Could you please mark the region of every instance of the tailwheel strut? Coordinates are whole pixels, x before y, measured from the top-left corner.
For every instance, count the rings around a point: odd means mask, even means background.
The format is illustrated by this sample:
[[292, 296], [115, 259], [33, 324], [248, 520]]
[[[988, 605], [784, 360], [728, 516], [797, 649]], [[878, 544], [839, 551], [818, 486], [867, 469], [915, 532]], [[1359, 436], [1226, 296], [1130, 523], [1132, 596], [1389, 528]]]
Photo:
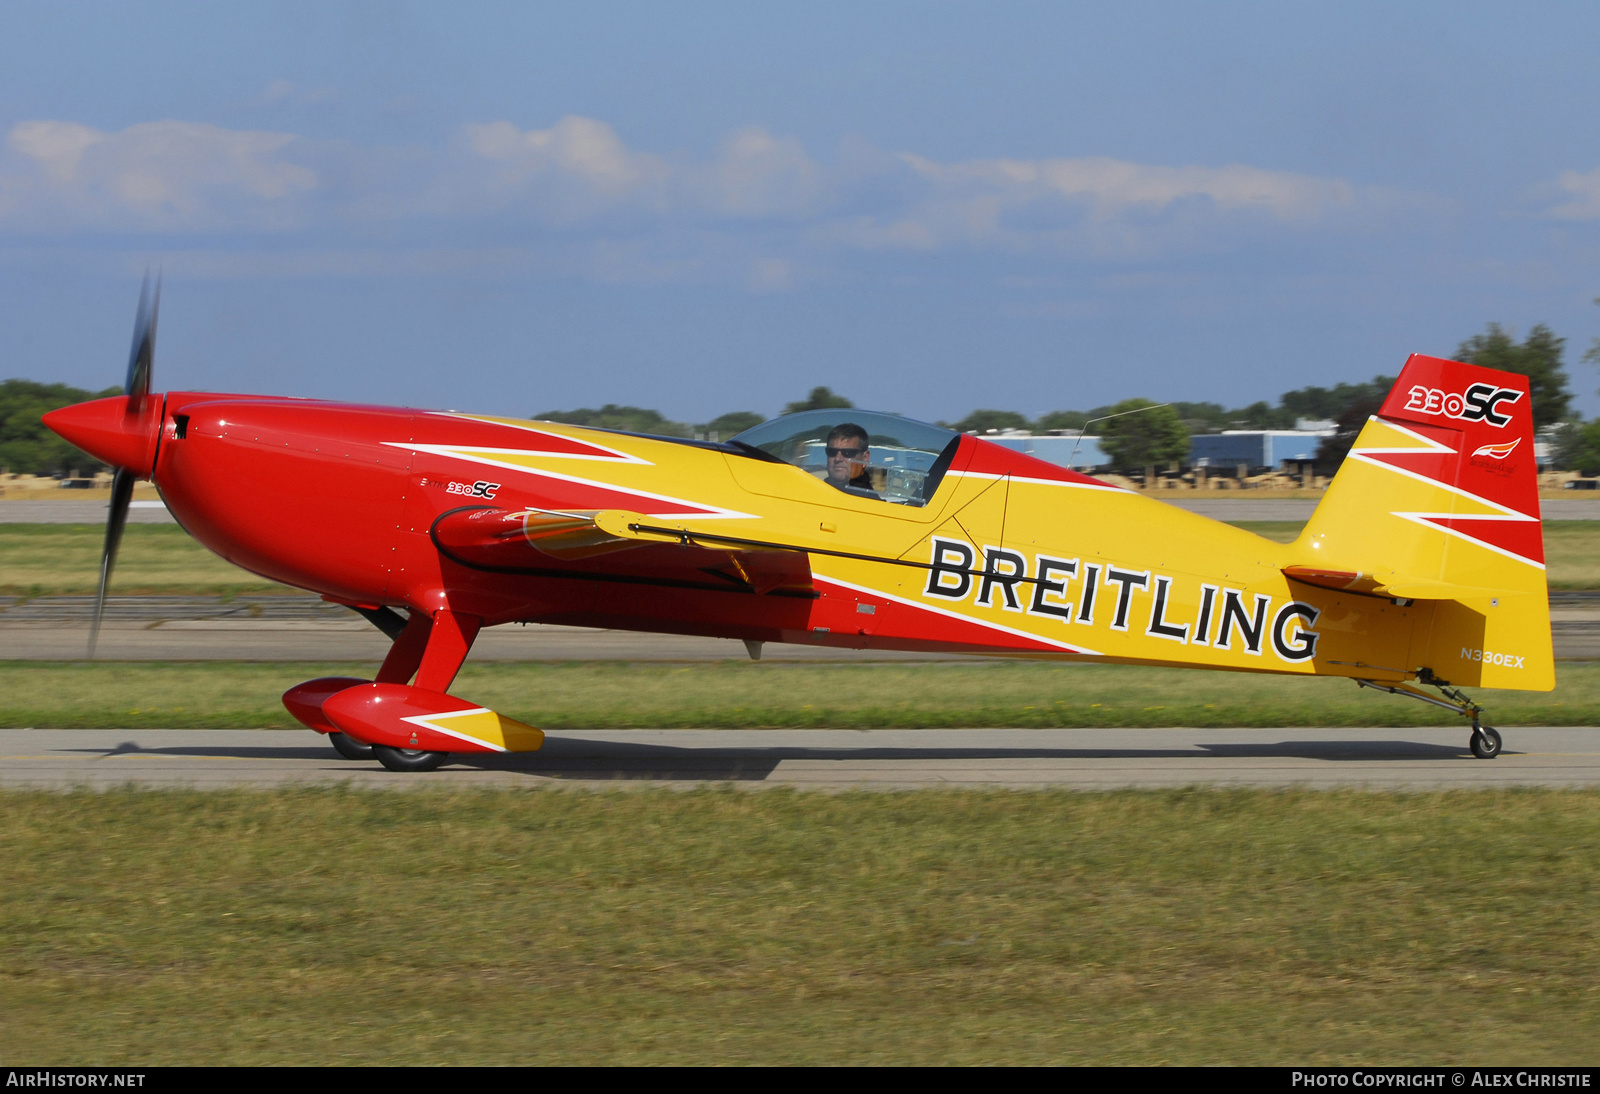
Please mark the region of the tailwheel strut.
[[1501, 753], [1503, 743], [1501, 735], [1495, 728], [1483, 723], [1484, 710], [1458, 689], [1451, 687], [1448, 682], [1438, 678], [1426, 667], [1417, 674], [1421, 683], [1435, 687], [1444, 697], [1430, 695], [1407, 684], [1389, 684], [1357, 678], [1355, 682], [1360, 686], [1411, 698], [1454, 712], [1471, 720], [1471, 734], [1469, 746], [1474, 756], [1481, 759], [1493, 759]]

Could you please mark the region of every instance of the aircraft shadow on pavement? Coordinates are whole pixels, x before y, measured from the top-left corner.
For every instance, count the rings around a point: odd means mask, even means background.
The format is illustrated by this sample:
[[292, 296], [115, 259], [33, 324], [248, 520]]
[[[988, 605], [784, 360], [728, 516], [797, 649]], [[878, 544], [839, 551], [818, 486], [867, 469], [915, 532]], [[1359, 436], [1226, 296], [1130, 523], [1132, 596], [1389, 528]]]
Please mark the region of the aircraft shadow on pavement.
[[[547, 778], [586, 781], [762, 781], [783, 761], [973, 761], [1190, 759], [1194, 760], [1285, 759], [1370, 762], [1471, 759], [1468, 747], [1393, 740], [1288, 741], [1249, 743], [1197, 743], [1194, 748], [900, 747], [827, 748], [781, 745], [770, 747], [696, 747], [566, 738], [550, 734], [540, 752], [509, 754], [456, 754], [446, 767], [525, 773]], [[75, 749], [71, 751], [100, 753], [104, 758], [133, 755], [209, 758], [330, 761], [357, 770], [366, 765], [338, 758], [329, 745], [313, 744], [284, 747], [238, 746], [180, 746], [145, 748], [126, 741], [114, 749]]]
[[124, 756], [180, 757], [288, 760], [319, 760], [338, 756], [330, 746], [315, 743], [290, 747], [264, 746], [188, 746], [145, 748], [134, 742], [124, 742], [111, 749], [97, 748], [59, 749], [65, 753], [99, 754], [98, 758], [107, 759]]
[[550, 736], [539, 753], [458, 757], [455, 763], [484, 769], [519, 770], [557, 779], [757, 780], [766, 779], [782, 761], [991, 761], [1137, 759], [1267, 758], [1329, 760], [1431, 760], [1472, 758], [1468, 748], [1412, 742], [1378, 741], [1298, 741], [1252, 744], [1200, 744], [1194, 749], [1148, 748], [930, 748], [908, 747], [822, 748], [779, 746], [768, 748], [691, 748], [666, 745], [582, 740]]

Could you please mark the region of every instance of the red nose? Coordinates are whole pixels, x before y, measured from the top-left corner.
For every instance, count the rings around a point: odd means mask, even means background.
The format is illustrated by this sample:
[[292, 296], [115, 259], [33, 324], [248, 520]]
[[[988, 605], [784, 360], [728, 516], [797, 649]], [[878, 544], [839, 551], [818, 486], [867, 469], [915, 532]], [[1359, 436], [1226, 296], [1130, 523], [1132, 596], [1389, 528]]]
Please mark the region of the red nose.
[[125, 396], [116, 396], [82, 403], [58, 409], [43, 415], [44, 424], [66, 440], [95, 457], [115, 466], [125, 468], [139, 477], [148, 478], [153, 468], [162, 416], [162, 396], [151, 395], [131, 399]]

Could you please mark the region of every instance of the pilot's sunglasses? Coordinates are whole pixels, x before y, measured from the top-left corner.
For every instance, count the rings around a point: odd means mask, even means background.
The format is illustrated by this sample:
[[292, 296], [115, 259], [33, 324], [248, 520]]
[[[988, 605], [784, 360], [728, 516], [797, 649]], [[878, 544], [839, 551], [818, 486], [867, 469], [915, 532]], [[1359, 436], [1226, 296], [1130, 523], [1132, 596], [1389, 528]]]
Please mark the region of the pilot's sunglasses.
[[842, 456], [851, 457], [857, 457], [863, 455], [867, 450], [863, 448], [843, 448], [832, 446], [825, 446], [826, 454], [828, 458], [833, 458]]

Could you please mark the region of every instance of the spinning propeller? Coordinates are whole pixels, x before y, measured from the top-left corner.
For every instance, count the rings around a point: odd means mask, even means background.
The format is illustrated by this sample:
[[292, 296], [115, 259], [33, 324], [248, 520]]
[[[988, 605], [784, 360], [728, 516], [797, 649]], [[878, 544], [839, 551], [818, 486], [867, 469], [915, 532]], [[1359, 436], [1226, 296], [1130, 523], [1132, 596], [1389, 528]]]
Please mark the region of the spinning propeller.
[[[142, 284], [125, 383], [126, 406], [123, 412], [129, 426], [137, 427], [136, 420], [148, 416], [148, 399], [159, 308], [160, 282], [158, 277], [153, 290], [148, 274]], [[103, 615], [108, 586], [125, 526], [136, 476], [128, 467], [118, 465], [115, 469], [95, 606], [88, 647], [88, 658], [93, 659]]]
[[61, 408], [44, 415], [44, 423], [56, 433], [115, 468], [93, 620], [87, 654], [93, 658], [105, 605], [106, 595], [126, 521], [135, 480], [152, 475], [162, 420], [163, 397], [150, 394], [151, 370], [159, 306], [160, 285], [159, 277], [153, 287], [147, 274], [141, 292], [123, 395]]

